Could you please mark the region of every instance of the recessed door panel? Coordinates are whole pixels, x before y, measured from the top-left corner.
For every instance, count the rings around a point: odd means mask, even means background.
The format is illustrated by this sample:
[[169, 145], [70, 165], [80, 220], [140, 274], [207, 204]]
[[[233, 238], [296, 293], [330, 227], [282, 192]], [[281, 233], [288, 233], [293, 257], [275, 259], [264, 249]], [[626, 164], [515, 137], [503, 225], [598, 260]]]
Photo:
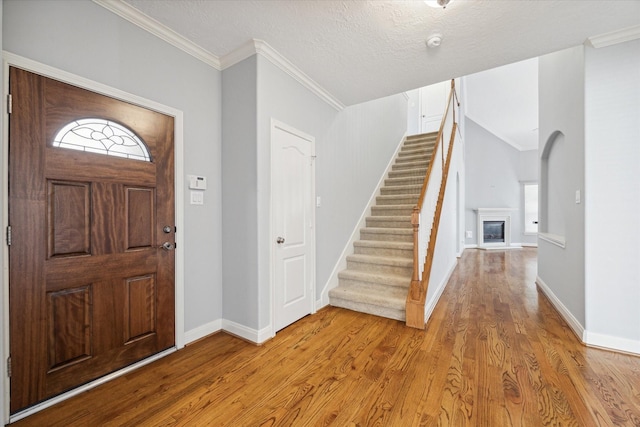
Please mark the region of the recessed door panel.
[[91, 231], [91, 222], [90, 207], [91, 187], [89, 183], [82, 183], [49, 181], [47, 187], [48, 224], [49, 258], [57, 256], [90, 255]]

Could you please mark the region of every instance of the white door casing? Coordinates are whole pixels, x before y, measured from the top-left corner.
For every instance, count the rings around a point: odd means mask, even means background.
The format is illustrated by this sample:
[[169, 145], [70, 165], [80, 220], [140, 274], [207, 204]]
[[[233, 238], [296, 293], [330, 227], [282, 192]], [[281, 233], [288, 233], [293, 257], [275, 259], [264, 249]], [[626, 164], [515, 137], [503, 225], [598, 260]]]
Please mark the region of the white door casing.
[[315, 311], [315, 212], [314, 208], [315, 194], [314, 164], [315, 154], [315, 139], [272, 119], [271, 128], [271, 200], [272, 276], [273, 301], [272, 306], [272, 322], [275, 332]]

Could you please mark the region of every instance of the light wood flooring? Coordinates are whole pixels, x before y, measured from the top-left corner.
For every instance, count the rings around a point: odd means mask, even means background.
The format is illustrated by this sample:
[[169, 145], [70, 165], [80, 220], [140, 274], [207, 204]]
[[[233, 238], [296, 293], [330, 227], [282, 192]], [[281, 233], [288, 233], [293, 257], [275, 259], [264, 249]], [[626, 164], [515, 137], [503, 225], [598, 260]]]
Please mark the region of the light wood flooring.
[[431, 426], [640, 426], [640, 358], [583, 346], [535, 286], [536, 260], [535, 248], [502, 252], [466, 250], [424, 331], [408, 328], [401, 322], [331, 307], [305, 318], [278, 333], [274, 339], [259, 347], [220, 332], [150, 365], [13, 424], [17, 426], [96, 426], [100, 425], [153, 426], [177, 425], [194, 426]]

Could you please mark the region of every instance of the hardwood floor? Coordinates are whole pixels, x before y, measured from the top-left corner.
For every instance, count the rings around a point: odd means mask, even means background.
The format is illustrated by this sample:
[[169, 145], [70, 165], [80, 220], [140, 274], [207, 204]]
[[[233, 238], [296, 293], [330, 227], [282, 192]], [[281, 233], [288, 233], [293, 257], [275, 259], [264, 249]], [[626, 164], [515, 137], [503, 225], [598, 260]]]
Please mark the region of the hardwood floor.
[[305, 318], [277, 334], [274, 339], [258, 347], [223, 333], [211, 336], [150, 365], [20, 421], [12, 426], [95, 426], [100, 425], [145, 426], [183, 425], [194, 426], [301, 426], [322, 425], [345, 426], [411, 426], [415, 425], [468, 426], [640, 426], [640, 358], [583, 346], [535, 286], [536, 254], [534, 248], [502, 252], [466, 250], [429, 322], [425, 331], [408, 328], [396, 321], [330, 307]]

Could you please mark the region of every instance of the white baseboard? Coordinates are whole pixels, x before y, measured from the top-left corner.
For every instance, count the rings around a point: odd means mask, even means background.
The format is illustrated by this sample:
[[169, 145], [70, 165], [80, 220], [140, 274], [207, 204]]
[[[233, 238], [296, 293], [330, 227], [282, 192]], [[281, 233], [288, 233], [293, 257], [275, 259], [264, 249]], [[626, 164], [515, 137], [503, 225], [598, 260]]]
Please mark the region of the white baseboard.
[[231, 334], [256, 344], [260, 344], [272, 338], [274, 334], [270, 325], [260, 330], [256, 330], [229, 320], [222, 319], [222, 329]]
[[536, 278], [536, 283], [539, 289], [543, 292], [560, 315], [567, 323], [579, 340], [584, 343], [586, 342], [585, 337], [585, 329], [567, 308], [556, 296], [546, 283], [538, 276]]
[[222, 328], [222, 319], [218, 319], [190, 330], [185, 332], [184, 336], [185, 340], [185, 344], [191, 343], [205, 337], [221, 330]]
[[425, 307], [425, 323], [428, 321], [447, 284], [451, 276], [457, 265], [458, 261], [457, 256], [453, 262], [448, 271], [444, 279], [442, 280], [433, 296], [430, 300], [426, 302]]
[[585, 338], [585, 344], [589, 346], [627, 353], [640, 356], [640, 341], [636, 341], [624, 338], [616, 337], [592, 332], [586, 331]]
[[380, 195], [380, 189], [390, 170], [407, 137], [406, 132], [401, 139], [396, 149], [371, 196], [367, 205], [363, 211], [359, 220], [352, 232], [350, 237], [338, 259], [330, 276], [321, 293], [320, 302], [315, 305], [319, 308], [329, 305], [328, 291], [338, 286], [338, 273], [347, 268], [346, 256], [353, 254], [353, 245], [355, 241], [359, 240], [360, 233], [360, 229], [366, 226], [366, 218], [371, 210], [371, 207], [375, 205], [376, 197]]
[[521, 246], [524, 247], [530, 247], [537, 248], [538, 246], [538, 244], [536, 243], [521, 243]]
[[476, 244], [465, 244], [464, 248], [467, 249], [477, 249], [478, 247], [478, 245]]

